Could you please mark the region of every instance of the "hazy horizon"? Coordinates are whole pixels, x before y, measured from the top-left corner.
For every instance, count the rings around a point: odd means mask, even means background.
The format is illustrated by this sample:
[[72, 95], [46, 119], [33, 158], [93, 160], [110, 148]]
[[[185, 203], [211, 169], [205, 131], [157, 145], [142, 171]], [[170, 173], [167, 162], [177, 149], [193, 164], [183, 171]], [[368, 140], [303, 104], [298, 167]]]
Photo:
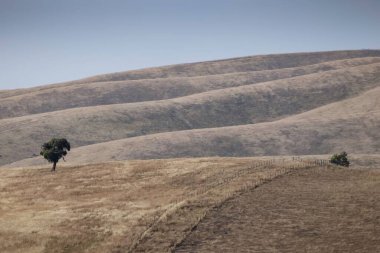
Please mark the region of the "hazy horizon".
[[342, 0], [312, 2], [305, 0], [295, 0], [286, 2], [277, 0], [199, 1], [188, 2], [171, 0], [151, 1], [146, 0], [134, 1], [89, 1], [85, 0], [79, 1], [50, 2], [46, 0], [37, 0], [32, 2], [25, 0], [0, 0], [0, 89], [8, 89], [35, 86], [78, 79], [94, 75], [157, 66], [267, 54], [344, 50], [379, 49], [380, 35], [377, 30], [380, 23], [380, 2], [371, 0], [364, 1]]

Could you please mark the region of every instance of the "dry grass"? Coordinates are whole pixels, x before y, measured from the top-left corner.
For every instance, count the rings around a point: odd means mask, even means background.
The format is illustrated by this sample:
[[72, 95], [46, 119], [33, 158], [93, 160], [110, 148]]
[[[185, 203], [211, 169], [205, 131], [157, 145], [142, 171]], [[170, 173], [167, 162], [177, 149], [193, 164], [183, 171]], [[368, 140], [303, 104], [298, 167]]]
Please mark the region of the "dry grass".
[[211, 210], [191, 234], [178, 246], [174, 252], [317, 252], [359, 252], [375, 253], [380, 252], [380, 222], [379, 218], [380, 202], [380, 170], [363, 170], [319, 168], [298, 171], [288, 176], [279, 178], [256, 189], [248, 191], [237, 197], [226, 201], [221, 207]]
[[[351, 249], [373, 249], [379, 246], [373, 226], [378, 203], [380, 174], [378, 170], [320, 169], [311, 163], [293, 160], [289, 157], [267, 158], [201, 158], [116, 162], [78, 166], [59, 166], [57, 173], [51, 173], [48, 167], [1, 169], [0, 177], [0, 252], [149, 252], [169, 252], [175, 250], [186, 252], [218, 252], [239, 248], [239, 252], [256, 250], [260, 252], [273, 250], [273, 244], [280, 250], [294, 249], [297, 245], [301, 248], [307, 243], [317, 253], [319, 248], [326, 253], [338, 246], [347, 247], [347, 241], [357, 235], [357, 239], [367, 244], [356, 243]], [[327, 224], [334, 224], [338, 221], [337, 227], [341, 233], [333, 232], [338, 244], [325, 236]], [[315, 225], [320, 236], [314, 241], [309, 231]], [[278, 235], [288, 239], [278, 243]], [[301, 238], [291, 232], [295, 229], [299, 231]], [[301, 212], [303, 216], [298, 219], [292, 219]], [[278, 216], [269, 223], [272, 214]], [[251, 233], [258, 233], [253, 238]], [[274, 230], [282, 232], [276, 234]]]
[[[247, 158], [205, 158], [201, 159], [182, 159], [118, 162], [91, 165], [58, 167], [57, 173], [51, 173], [48, 168], [20, 168], [0, 170], [0, 252], [122, 252], [126, 250], [141, 251], [148, 249], [158, 252], [166, 251], [181, 240], [212, 206], [216, 205], [236, 192], [253, 186], [288, 171], [292, 167], [292, 162], [286, 163], [289, 169], [281, 162], [282, 167], [265, 164], [259, 159]], [[176, 229], [165, 230], [175, 225]]]

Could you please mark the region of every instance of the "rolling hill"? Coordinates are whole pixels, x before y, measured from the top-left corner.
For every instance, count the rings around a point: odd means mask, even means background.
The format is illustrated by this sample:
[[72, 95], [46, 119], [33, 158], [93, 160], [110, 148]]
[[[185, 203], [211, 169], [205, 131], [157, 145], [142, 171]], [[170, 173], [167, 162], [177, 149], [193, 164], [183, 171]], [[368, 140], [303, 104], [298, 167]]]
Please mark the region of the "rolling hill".
[[[88, 163], [94, 163], [111, 160], [140, 159], [178, 157], [225, 156], [238, 156], [295, 155], [326, 154], [343, 150], [352, 153], [362, 154], [367, 153], [372, 154], [380, 152], [380, 103], [378, 99], [380, 95], [380, 86], [359, 96], [320, 107], [310, 111], [275, 121], [252, 124], [192, 130], [168, 132], [123, 139], [76, 148], [68, 156], [68, 162], [73, 164]], [[46, 164], [42, 158], [34, 158], [17, 162], [10, 165], [16, 167], [21, 166]]]
[[[380, 161], [380, 49], [253, 56], [198, 63], [182, 64], [101, 75], [64, 83], [21, 89], [0, 91], [0, 252], [25, 252], [235, 252], [303, 251], [318, 252], [379, 252], [380, 246], [378, 225]], [[53, 137], [66, 137], [74, 147], [54, 173], [50, 172], [51, 165], [38, 155], [41, 144]], [[343, 169], [327, 161], [331, 154], [344, 150], [349, 153], [350, 167]]]
[[240, 86], [305, 75], [325, 71], [341, 69], [380, 62], [380, 57], [366, 57], [334, 61], [291, 68], [271, 70], [240, 72], [215, 75], [188, 77], [175, 77], [137, 80], [111, 81], [88, 83], [73, 85], [45, 87], [39, 90], [31, 89], [23, 90], [24, 94], [12, 95], [2, 98], [0, 92], [0, 118], [6, 118], [46, 112], [78, 107], [111, 104], [140, 102], [166, 99], [190, 95], [211, 90]]
[[[61, 136], [68, 138], [75, 148], [68, 157], [68, 161], [77, 162], [120, 160], [132, 158], [150, 158], [202, 156], [250, 156], [254, 155], [323, 154], [343, 149], [356, 153], [379, 153], [378, 132], [379, 127], [378, 114], [379, 106], [375, 99], [379, 97], [380, 75], [380, 50], [361, 50], [257, 56], [207, 62], [176, 65], [97, 76], [67, 83], [0, 92], [0, 140], [3, 144], [0, 150], [0, 166], [38, 155], [40, 144], [52, 137]], [[25, 166], [26, 161], [34, 164], [42, 162], [39, 157], [19, 162]]]

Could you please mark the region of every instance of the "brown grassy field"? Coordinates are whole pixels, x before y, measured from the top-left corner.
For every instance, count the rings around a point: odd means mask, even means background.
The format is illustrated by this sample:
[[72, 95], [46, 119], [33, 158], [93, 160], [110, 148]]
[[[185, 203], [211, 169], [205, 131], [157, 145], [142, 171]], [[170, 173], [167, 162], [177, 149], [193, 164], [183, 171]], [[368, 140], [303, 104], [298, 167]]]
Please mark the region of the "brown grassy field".
[[[57, 173], [51, 173], [47, 167], [39, 168], [0, 169], [0, 252], [124, 252], [129, 249], [136, 250], [148, 240], [161, 241], [145, 247], [153, 247], [166, 250], [183, 237], [208, 209], [240, 190], [260, 183], [290, 170], [293, 162], [281, 163], [282, 166], [264, 164], [260, 159], [246, 158], [206, 158], [202, 159], [184, 159], [117, 162], [91, 165], [59, 167]], [[179, 230], [173, 230], [165, 235], [156, 233], [165, 227], [171, 218], [177, 217], [179, 211], [184, 219], [169, 222], [176, 222]]]
[[324, 168], [311, 169], [300, 170], [289, 175], [278, 178], [258, 188], [247, 191], [238, 196], [227, 201], [221, 206], [210, 211], [185, 240], [173, 252], [317, 252], [354, 252], [361, 253], [380, 252], [380, 171]]
[[[302, 161], [294, 161], [289, 157], [264, 157], [260, 158], [201, 158], [115, 162], [78, 166], [59, 166], [57, 173], [51, 173], [49, 167], [11, 168], [0, 169], [0, 252], [169, 252], [174, 250], [188, 252], [208, 251], [208, 247], [214, 245], [217, 239], [219, 246], [227, 249], [239, 247], [239, 252], [255, 249], [270, 251], [274, 249], [270, 242], [279, 238], [264, 236], [275, 229], [281, 229], [289, 242], [283, 249], [304, 245], [312, 240], [314, 247], [330, 252], [342, 245], [348, 249], [345, 242], [357, 234], [357, 240], [367, 241], [367, 245], [355, 244], [351, 249], [375, 249], [379, 246], [374, 229], [378, 199], [380, 177], [379, 170], [356, 169], [318, 168], [306, 158]], [[272, 216], [263, 211], [251, 216], [244, 216], [253, 210], [262, 210], [266, 207], [272, 207], [273, 215], [278, 215], [254, 241], [249, 233], [257, 233]], [[339, 244], [335, 243], [333, 237], [324, 244], [318, 239], [327, 236], [326, 221], [333, 227], [344, 229], [342, 234], [334, 232]], [[224, 226], [228, 227], [229, 234], [209, 233], [207, 224], [220, 224], [213, 229], [224, 231]], [[303, 224], [303, 220], [292, 220], [298, 209], [309, 223]], [[315, 225], [319, 229], [315, 242], [310, 228]], [[292, 233], [293, 229], [301, 232], [301, 238]], [[222, 242], [218, 240], [224, 236], [230, 236]], [[199, 239], [198, 233], [207, 233]], [[340, 214], [347, 209], [346, 216]], [[330, 208], [327, 215], [324, 208]], [[315, 212], [310, 211], [314, 205]]]

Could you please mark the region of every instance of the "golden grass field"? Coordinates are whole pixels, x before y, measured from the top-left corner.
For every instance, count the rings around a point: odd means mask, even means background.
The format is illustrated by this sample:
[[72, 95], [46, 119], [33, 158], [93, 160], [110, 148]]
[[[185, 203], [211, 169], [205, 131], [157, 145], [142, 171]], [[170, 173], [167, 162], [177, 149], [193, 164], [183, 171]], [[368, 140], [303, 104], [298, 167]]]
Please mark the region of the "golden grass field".
[[[366, 249], [370, 252], [380, 247], [378, 239], [378, 220], [380, 169], [342, 169], [331, 166], [319, 167], [312, 163], [313, 159], [305, 157], [303, 161], [294, 161], [289, 157], [264, 157], [260, 158], [200, 158], [112, 162], [78, 166], [67, 166], [60, 164], [56, 173], [50, 173], [50, 167], [3, 168], [0, 173], [0, 252], [204, 252], [237, 252], [264, 252], [277, 250], [284, 252], [303, 252], [306, 246], [310, 248], [310, 252], [337, 252], [341, 249]], [[350, 245], [349, 238], [356, 238], [358, 244]]]
[[276, 179], [269, 183], [247, 191], [236, 197], [228, 200], [221, 206], [210, 211], [185, 240], [173, 252], [316, 252], [374, 252], [380, 252], [380, 201], [380, 171], [324, 168], [309, 169], [299, 170], [291, 174]]
[[[4, 169], [0, 170], [1, 178], [0, 252], [110, 252], [117, 249], [126, 250], [145, 238], [150, 238], [150, 230], [156, 225], [161, 226], [166, 216], [193, 205], [193, 201], [201, 201], [203, 206], [194, 207], [194, 213], [189, 213], [181, 229], [189, 230], [208, 208], [227, 197], [244, 186], [249, 185], [285, 172], [282, 168], [271, 168], [265, 165], [252, 169], [248, 169], [257, 160], [248, 158], [237, 159], [205, 159], [165, 160], [117, 162], [92, 165], [62, 167], [55, 173], [51, 173], [48, 168], [26, 168]], [[172, 238], [172, 242], [165, 237], [157, 239], [165, 240], [165, 248], [180, 238]], [[233, 178], [232, 181], [224, 183], [223, 179]], [[237, 172], [243, 173], [236, 177]], [[140, 238], [145, 231], [145, 237]], [[150, 245], [156, 247], [161, 245]]]

